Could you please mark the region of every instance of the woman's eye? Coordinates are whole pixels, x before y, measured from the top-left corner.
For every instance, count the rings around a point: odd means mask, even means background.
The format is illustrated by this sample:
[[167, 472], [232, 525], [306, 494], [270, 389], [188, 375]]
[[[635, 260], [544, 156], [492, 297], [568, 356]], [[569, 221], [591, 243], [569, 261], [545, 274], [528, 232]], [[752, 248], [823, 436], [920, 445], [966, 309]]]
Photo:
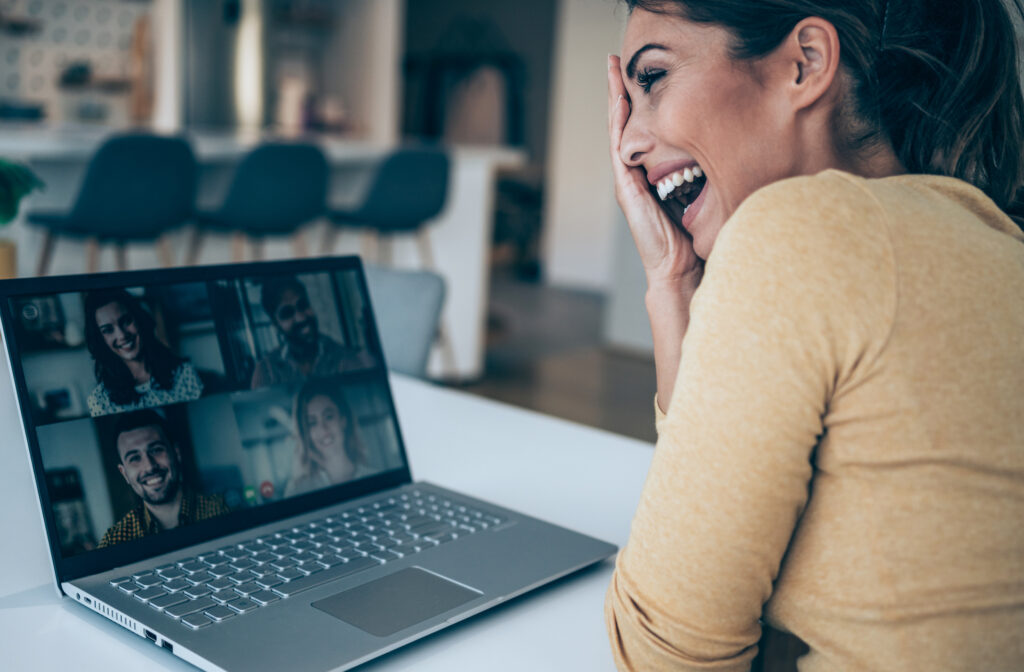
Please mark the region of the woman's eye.
[[636, 78], [637, 84], [643, 89], [644, 93], [649, 93], [653, 84], [663, 77], [666, 73], [666, 71], [662, 69], [656, 69], [646, 68], [637, 73]]

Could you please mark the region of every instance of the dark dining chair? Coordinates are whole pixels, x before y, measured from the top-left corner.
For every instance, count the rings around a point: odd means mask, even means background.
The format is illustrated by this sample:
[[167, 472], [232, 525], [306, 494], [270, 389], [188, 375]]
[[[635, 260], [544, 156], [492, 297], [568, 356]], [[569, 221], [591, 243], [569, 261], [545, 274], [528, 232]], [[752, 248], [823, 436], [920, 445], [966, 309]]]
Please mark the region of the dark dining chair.
[[[391, 239], [400, 235], [412, 235], [416, 237], [421, 266], [428, 271], [436, 271], [429, 233], [429, 222], [441, 212], [447, 199], [449, 184], [450, 163], [447, 154], [440, 148], [399, 148], [385, 158], [377, 168], [366, 194], [361, 203], [352, 210], [331, 209], [327, 214], [334, 226], [328, 227], [322, 248], [329, 252], [333, 250], [338, 229], [348, 228], [361, 231], [375, 238], [377, 251], [374, 261], [386, 265], [391, 265]], [[455, 371], [454, 353], [443, 321], [438, 330], [438, 340], [447, 371]], [[364, 244], [364, 257], [370, 256]]]
[[103, 142], [88, 164], [82, 185], [70, 210], [66, 212], [33, 211], [27, 214], [27, 223], [45, 229], [45, 236], [36, 268], [36, 275], [47, 275], [55, 246], [60, 237], [83, 239], [87, 241], [86, 270], [93, 273], [99, 269], [100, 243], [115, 243], [117, 269], [123, 270], [127, 267], [126, 242], [155, 242], [161, 264], [166, 267], [173, 265], [173, 255], [165, 235], [170, 230], [188, 221], [193, 211], [197, 180], [196, 162], [190, 144], [183, 138], [141, 133], [115, 135]]
[[291, 235], [294, 256], [300, 257], [309, 256], [299, 227], [324, 215], [329, 171], [327, 160], [318, 146], [305, 143], [274, 142], [262, 144], [250, 151], [238, 165], [223, 203], [216, 210], [198, 212], [196, 218], [199, 228], [188, 252], [186, 263], [192, 266], [198, 259], [204, 234], [209, 231], [234, 233], [232, 257], [234, 261], [244, 261], [246, 239], [253, 240], [255, 259], [263, 258], [263, 238], [272, 235]]

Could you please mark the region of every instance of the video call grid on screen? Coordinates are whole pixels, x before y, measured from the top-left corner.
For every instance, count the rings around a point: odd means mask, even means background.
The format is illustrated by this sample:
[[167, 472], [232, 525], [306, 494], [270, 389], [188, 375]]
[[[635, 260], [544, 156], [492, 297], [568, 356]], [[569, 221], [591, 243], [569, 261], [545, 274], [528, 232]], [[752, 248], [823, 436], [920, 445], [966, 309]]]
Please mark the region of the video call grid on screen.
[[359, 272], [345, 271], [130, 287], [126, 289], [25, 296], [10, 299], [21, 362], [62, 556], [68, 557], [247, 507], [258, 506], [404, 466], [382, 361], [371, 346], [373, 322], [359, 285]]

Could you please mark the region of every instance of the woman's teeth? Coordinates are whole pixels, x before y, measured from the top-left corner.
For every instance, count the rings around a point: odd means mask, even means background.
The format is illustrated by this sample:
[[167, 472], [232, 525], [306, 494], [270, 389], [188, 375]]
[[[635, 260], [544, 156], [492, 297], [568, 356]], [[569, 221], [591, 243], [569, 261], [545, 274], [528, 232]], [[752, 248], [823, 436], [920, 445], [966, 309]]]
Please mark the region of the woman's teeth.
[[[656, 184], [659, 197], [662, 201], [666, 200], [677, 188], [685, 184], [690, 186], [696, 180], [704, 176], [701, 167], [696, 165], [691, 168], [688, 167], [682, 171], [677, 171], [666, 177]], [[689, 192], [691, 188], [685, 188], [680, 192]]]

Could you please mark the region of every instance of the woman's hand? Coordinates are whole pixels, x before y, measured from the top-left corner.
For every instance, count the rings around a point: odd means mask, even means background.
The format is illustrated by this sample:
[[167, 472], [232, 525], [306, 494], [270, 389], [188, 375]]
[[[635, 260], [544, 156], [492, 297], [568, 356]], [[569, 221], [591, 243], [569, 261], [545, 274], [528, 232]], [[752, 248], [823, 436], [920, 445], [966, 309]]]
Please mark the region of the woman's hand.
[[625, 215], [646, 272], [649, 285], [653, 288], [675, 288], [690, 295], [699, 283], [704, 264], [694, 251], [691, 238], [681, 226], [682, 208], [678, 201], [670, 199], [666, 204], [660, 202], [641, 167], [632, 167], [623, 162], [620, 150], [624, 130], [631, 111], [630, 101], [620, 72], [620, 57], [610, 54], [608, 61], [609, 123], [610, 152], [617, 200]]
[[313, 444], [309, 449], [309, 458], [312, 462], [326, 473], [331, 483], [339, 483], [350, 479], [354, 472], [354, 465], [347, 455], [343, 445], [330, 450], [322, 451]]
[[622, 160], [621, 149], [623, 134], [631, 112], [630, 101], [621, 76], [619, 56], [610, 55], [608, 61], [609, 122], [610, 151], [617, 200], [625, 215], [647, 276], [648, 285], [646, 305], [651, 324], [656, 368], [658, 403], [662, 410], [668, 409], [680, 361], [682, 341], [688, 328], [690, 301], [703, 275], [703, 262], [695, 253], [690, 236], [681, 226], [682, 208], [674, 198], [663, 204], [656, 196], [642, 168], [629, 166]]

